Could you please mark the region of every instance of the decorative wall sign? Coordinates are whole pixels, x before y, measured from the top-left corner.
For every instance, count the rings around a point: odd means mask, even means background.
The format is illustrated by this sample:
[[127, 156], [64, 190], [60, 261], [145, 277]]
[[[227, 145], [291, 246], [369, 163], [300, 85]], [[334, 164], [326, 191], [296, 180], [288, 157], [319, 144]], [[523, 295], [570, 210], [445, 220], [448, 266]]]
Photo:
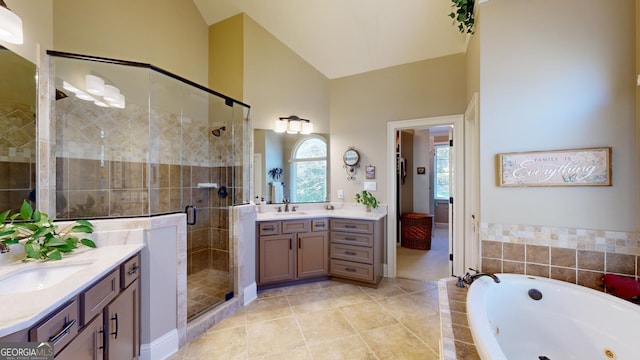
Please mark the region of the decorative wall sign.
[[426, 168], [424, 167], [417, 167], [417, 174], [420, 175], [425, 175], [426, 173]]
[[570, 150], [544, 151], [498, 154], [499, 186], [611, 186], [611, 146], [602, 148], [594, 148]]
[[375, 179], [375, 166], [370, 165], [365, 167], [366, 179]]

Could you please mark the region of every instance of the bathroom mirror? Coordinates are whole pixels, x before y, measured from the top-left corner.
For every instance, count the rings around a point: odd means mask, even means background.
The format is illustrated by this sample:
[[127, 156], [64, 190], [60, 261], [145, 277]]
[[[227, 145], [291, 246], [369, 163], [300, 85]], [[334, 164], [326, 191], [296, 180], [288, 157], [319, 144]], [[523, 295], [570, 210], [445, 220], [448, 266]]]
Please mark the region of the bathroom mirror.
[[309, 135], [297, 134], [277, 133], [271, 130], [254, 129], [254, 196], [258, 196], [268, 203], [282, 203], [283, 199], [287, 199], [294, 203], [317, 202], [326, 202], [329, 196], [329, 168], [328, 164], [329, 154], [329, 134], [313, 134]]
[[14, 212], [18, 211], [24, 200], [31, 200], [35, 206], [36, 136], [36, 65], [4, 47], [0, 46], [0, 212], [10, 209]]

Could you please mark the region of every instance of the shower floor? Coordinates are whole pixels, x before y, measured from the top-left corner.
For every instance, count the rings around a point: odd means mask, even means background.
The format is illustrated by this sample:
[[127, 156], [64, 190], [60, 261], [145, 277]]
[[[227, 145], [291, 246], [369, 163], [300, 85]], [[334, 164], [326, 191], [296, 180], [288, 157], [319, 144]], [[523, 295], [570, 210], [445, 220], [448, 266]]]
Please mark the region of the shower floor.
[[206, 269], [187, 276], [187, 319], [188, 321], [196, 317], [202, 313], [210, 309], [216, 305], [225, 301], [225, 295], [231, 291], [229, 277], [229, 273], [227, 272], [211, 269]]

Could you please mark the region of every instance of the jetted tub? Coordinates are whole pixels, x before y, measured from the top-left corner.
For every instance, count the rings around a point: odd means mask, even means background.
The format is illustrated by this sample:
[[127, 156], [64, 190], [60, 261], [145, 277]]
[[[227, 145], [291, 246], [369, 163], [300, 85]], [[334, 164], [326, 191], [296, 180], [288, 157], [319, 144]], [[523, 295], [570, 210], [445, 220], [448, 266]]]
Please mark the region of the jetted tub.
[[482, 360], [517, 360], [521, 359], [538, 360], [613, 360], [640, 360], [640, 306], [592, 289], [561, 281], [519, 274], [496, 274], [502, 282], [496, 283], [489, 277], [478, 278], [471, 285], [467, 295], [467, 316], [476, 347]]

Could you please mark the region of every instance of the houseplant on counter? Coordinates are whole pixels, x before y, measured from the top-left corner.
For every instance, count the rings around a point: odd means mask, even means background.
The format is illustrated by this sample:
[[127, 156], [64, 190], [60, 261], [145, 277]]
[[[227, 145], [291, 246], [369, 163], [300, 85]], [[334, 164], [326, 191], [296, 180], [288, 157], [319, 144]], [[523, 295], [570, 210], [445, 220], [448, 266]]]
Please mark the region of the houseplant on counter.
[[377, 208], [378, 206], [378, 202], [374, 195], [370, 193], [370, 192], [366, 190], [362, 190], [360, 193], [356, 193], [355, 198], [357, 203], [360, 203], [366, 206], [366, 212], [370, 212], [372, 208]]
[[85, 238], [80, 239], [76, 234], [93, 233], [93, 224], [86, 220], [78, 220], [60, 229], [49, 218], [47, 214], [33, 209], [28, 202], [24, 200], [19, 213], [10, 214], [11, 210], [0, 213], [0, 241], [4, 253], [9, 250], [7, 245], [22, 244], [25, 251], [25, 257], [23, 261], [30, 259], [47, 260], [60, 260], [63, 253], [73, 252], [81, 244], [93, 248], [97, 247], [92, 240]]

